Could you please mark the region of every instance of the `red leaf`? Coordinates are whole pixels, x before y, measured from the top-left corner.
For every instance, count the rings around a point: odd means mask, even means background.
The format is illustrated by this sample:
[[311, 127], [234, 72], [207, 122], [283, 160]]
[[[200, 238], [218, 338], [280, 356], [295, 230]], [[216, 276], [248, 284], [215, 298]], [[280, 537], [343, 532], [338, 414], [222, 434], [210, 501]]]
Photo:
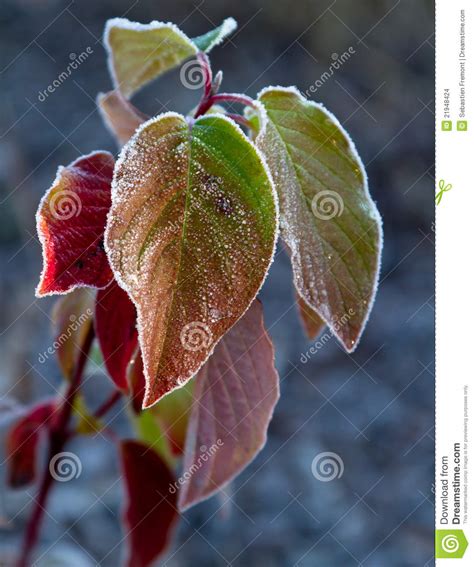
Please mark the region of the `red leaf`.
[[137, 347], [132, 357], [127, 370], [127, 382], [129, 387], [131, 398], [131, 403], [133, 411], [138, 414], [142, 411], [143, 401], [145, 393], [145, 379], [143, 367], [143, 361], [139, 347]]
[[103, 246], [103, 240], [107, 214], [111, 204], [111, 184], [114, 167], [114, 159], [109, 152], [94, 152], [75, 161], [66, 167], [60, 167], [53, 185], [46, 193], [40, 203], [37, 214], [37, 229], [43, 250], [43, 269], [36, 292], [37, 296], [66, 293], [78, 286], [104, 287], [112, 280], [112, 275]]
[[41, 435], [55, 411], [55, 402], [51, 400], [46, 400], [28, 409], [27, 413], [11, 428], [7, 435], [6, 442], [6, 451], [8, 466], [8, 477], [7, 481], [10, 486], [14, 488], [19, 488], [29, 484], [35, 480], [36, 476], [36, 456], [38, 443]]
[[97, 295], [95, 313], [95, 327], [97, 336], [107, 370], [111, 378], [119, 389], [127, 392], [129, 388], [126, 373], [128, 365], [136, 349], [138, 338], [136, 326], [136, 309], [125, 291], [120, 288], [114, 280], [109, 286], [98, 291]]
[[121, 455], [128, 498], [125, 514], [125, 521], [129, 546], [129, 555], [126, 567], [147, 567], [161, 554], [167, 549], [177, 519], [175, 478], [165, 463], [153, 449], [142, 443], [132, 440], [128, 440], [121, 443]]
[[206, 364], [196, 376], [195, 399], [189, 423], [186, 442], [183, 469], [191, 474], [184, 476], [179, 498], [179, 509], [183, 510], [211, 496], [228, 483], [249, 464], [266, 443], [267, 429], [279, 396], [278, 376], [274, 366], [272, 343], [264, 328], [261, 304], [257, 299], [240, 320], [223, 338]]

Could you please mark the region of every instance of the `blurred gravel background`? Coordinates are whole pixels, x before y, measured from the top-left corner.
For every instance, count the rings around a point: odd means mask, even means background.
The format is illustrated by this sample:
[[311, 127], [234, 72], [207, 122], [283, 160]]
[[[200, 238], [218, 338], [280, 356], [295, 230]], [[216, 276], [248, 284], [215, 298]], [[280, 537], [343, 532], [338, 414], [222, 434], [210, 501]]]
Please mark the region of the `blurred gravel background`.
[[[283, 389], [265, 450], [227, 491], [234, 499], [215, 498], [187, 513], [166, 563], [170, 567], [184, 566], [349, 567], [420, 567], [433, 565], [434, 382], [434, 247], [433, 243], [434, 97], [433, 2], [420, 0], [270, 0], [230, 2], [206, 0], [164, 2], [156, 0], [1, 0], [0, 21], [0, 215], [1, 331], [0, 402], [3, 408], [13, 400], [25, 403], [58, 387], [59, 377], [54, 361], [39, 365], [37, 356], [51, 344], [48, 315], [53, 301], [33, 298], [42, 260], [33, 217], [39, 200], [54, 178], [57, 166], [98, 148], [117, 151], [96, 110], [95, 93], [111, 88], [100, 36], [107, 17], [123, 16], [145, 23], [153, 19], [177, 22], [189, 35], [200, 35], [231, 14], [238, 20], [241, 30], [212, 53], [213, 68], [225, 70], [224, 89], [255, 95], [263, 86], [295, 84], [304, 92], [327, 70], [335, 54], [343, 54], [351, 45], [356, 51], [338, 72], [311, 96], [335, 113], [353, 137], [368, 171], [371, 191], [384, 219], [385, 239], [381, 283], [375, 307], [359, 349], [352, 355], [345, 354], [333, 339], [303, 364], [300, 354], [309, 348], [297, 321], [287, 257], [279, 253], [261, 296], [265, 306], [266, 320], [275, 343]], [[78, 480], [60, 485], [53, 493], [42, 536], [40, 565], [116, 567], [122, 554], [118, 518], [122, 500], [114, 448], [100, 436], [71, 446], [83, 462], [83, 473]], [[33, 490], [14, 492], [5, 490], [2, 466], [0, 512], [0, 565], [5, 565], [18, 544]], [[198, 93], [182, 87], [177, 71], [152, 84], [136, 97], [136, 104], [151, 115], [168, 109], [184, 112], [197, 103]], [[336, 452], [345, 463], [342, 477], [331, 482], [319, 482], [310, 471], [314, 457], [324, 451]], [[41, 102], [37, 96], [88, 46], [94, 51], [61, 87]], [[99, 374], [88, 382], [91, 397], [102, 401], [109, 383]], [[127, 432], [121, 415], [113, 423], [119, 431]], [[0, 417], [2, 435], [8, 419]]]

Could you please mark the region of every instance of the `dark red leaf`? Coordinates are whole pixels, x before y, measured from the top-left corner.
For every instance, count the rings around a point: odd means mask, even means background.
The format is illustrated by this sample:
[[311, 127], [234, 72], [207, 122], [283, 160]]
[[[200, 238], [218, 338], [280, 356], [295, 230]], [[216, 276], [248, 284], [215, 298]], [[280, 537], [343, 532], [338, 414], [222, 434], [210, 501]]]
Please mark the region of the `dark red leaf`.
[[125, 514], [126, 535], [129, 543], [129, 555], [127, 561], [127, 567], [149, 567], [166, 549], [173, 532], [173, 528], [178, 518], [176, 496], [175, 478], [169, 468], [157, 453], [150, 447], [134, 440], [127, 440], [121, 442], [121, 455], [128, 498]]
[[131, 360], [127, 370], [127, 380], [130, 391], [132, 408], [137, 415], [142, 411], [143, 401], [145, 393], [145, 379], [143, 367], [143, 361], [139, 347], [138, 346]]
[[111, 204], [111, 184], [114, 167], [114, 158], [109, 152], [96, 152], [87, 156], [83, 156], [66, 167], [60, 167], [53, 185], [46, 193], [40, 203], [37, 214], [37, 229], [43, 250], [43, 270], [36, 292], [37, 296], [66, 293], [79, 286], [104, 287], [112, 280], [112, 275], [104, 249], [103, 240], [107, 214]]
[[136, 309], [126, 293], [114, 280], [109, 286], [98, 291], [97, 295], [95, 313], [95, 325], [96, 333], [108, 373], [118, 388], [127, 392], [129, 388], [126, 373], [129, 362], [135, 351], [137, 345], [138, 337], [136, 326]]
[[8, 467], [8, 476], [7, 481], [10, 486], [14, 488], [19, 488], [29, 484], [35, 480], [36, 476], [36, 460], [37, 448], [40, 436], [48, 424], [55, 411], [55, 402], [52, 400], [46, 400], [28, 409], [26, 414], [11, 428], [7, 435], [6, 442], [6, 451]]

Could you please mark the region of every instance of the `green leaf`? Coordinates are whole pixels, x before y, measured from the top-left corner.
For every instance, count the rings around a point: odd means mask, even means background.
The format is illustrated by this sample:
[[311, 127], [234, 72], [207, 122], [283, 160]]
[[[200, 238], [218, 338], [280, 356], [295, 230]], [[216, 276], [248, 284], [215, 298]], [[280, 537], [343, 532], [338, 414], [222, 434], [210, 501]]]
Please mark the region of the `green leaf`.
[[366, 175], [362, 163], [350, 138], [334, 116], [322, 106], [306, 99], [294, 88], [270, 87], [260, 93], [259, 98], [266, 112], [256, 143], [264, 154], [274, 179], [280, 200], [282, 236], [290, 249], [296, 288], [306, 302], [328, 325], [349, 352], [355, 348], [367, 320], [374, 298], [379, 274], [382, 237], [380, 216], [369, 194]]
[[155, 406], [148, 411], [153, 413], [156, 420], [158, 420], [162, 430], [168, 439], [170, 448], [174, 456], [179, 456], [183, 453], [189, 416], [193, 400], [194, 380], [192, 379], [182, 387], [175, 390], [161, 399]]
[[102, 421], [94, 416], [92, 412], [89, 409], [84, 397], [79, 393], [74, 397], [73, 408], [73, 412], [77, 418], [77, 422], [75, 428], [76, 432], [83, 435], [95, 435], [104, 429], [104, 425]]
[[173, 24], [154, 21], [148, 24], [133, 22], [123, 18], [114, 18], [107, 22], [104, 34], [104, 43], [109, 56], [109, 68], [116, 88], [129, 98], [144, 86], [165, 72], [178, 66], [187, 59], [197, 54], [199, 50], [208, 52], [236, 28], [235, 20], [228, 18], [218, 28], [192, 40], [177, 27]]
[[106, 251], [118, 282], [127, 292], [137, 307], [139, 338], [143, 358], [146, 387], [144, 407], [152, 405], [168, 392], [185, 384], [202, 366], [221, 337], [241, 317], [256, 295], [263, 282], [272, 259], [277, 231], [277, 203], [271, 179], [258, 152], [232, 120], [216, 115], [206, 115], [195, 121], [191, 129], [183, 116], [175, 113], [166, 113], [142, 125], [123, 151], [117, 164], [112, 192], [112, 205], [106, 229]]
[[161, 429], [159, 424], [155, 417], [150, 410], [145, 410], [136, 415], [133, 416], [133, 422], [138, 438], [144, 443], [150, 446], [155, 452], [161, 456], [170, 467], [174, 465], [174, 458], [172, 454], [168, 439], [166, 435]]
[[199, 50], [207, 53], [214, 47], [219, 44], [237, 28], [237, 23], [234, 18], [226, 18], [220, 26], [202, 35], [192, 39], [193, 42]]

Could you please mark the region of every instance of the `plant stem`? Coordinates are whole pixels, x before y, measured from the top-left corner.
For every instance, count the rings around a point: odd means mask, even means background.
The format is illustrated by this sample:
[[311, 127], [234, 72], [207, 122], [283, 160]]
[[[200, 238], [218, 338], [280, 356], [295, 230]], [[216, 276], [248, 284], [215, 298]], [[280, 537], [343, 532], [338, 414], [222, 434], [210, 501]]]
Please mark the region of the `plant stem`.
[[98, 419], [104, 416], [122, 397], [123, 393], [117, 390], [98, 408], [94, 414], [94, 417]]
[[256, 130], [254, 126], [249, 120], [242, 116], [238, 114], [226, 113], [226, 115], [234, 121], [240, 124], [248, 129], [252, 130], [256, 132]]
[[49, 470], [49, 464], [52, 458], [63, 450], [65, 444], [70, 437], [68, 426], [72, 414], [74, 399], [80, 388], [87, 360], [94, 337], [94, 329], [91, 325], [82, 347], [74, 374], [65, 394], [63, 401], [56, 419], [53, 420], [49, 430], [49, 445], [48, 458], [43, 473], [37, 498], [35, 500], [34, 507], [26, 528], [22, 547], [16, 567], [28, 567], [31, 553], [37, 542], [41, 525], [43, 518], [48, 497], [54, 479]]
[[251, 98], [247, 96], [242, 94], [226, 93], [222, 93], [218, 94], [214, 94], [211, 99], [211, 105], [215, 103], [222, 102], [234, 102], [238, 103], [255, 108], [255, 101]]
[[194, 118], [197, 118], [202, 115], [206, 113], [212, 105], [212, 98], [213, 94], [212, 83], [212, 72], [209, 59], [205, 53], [201, 52], [197, 54], [197, 58], [200, 64], [204, 79], [204, 91], [202, 97], [195, 114]]

